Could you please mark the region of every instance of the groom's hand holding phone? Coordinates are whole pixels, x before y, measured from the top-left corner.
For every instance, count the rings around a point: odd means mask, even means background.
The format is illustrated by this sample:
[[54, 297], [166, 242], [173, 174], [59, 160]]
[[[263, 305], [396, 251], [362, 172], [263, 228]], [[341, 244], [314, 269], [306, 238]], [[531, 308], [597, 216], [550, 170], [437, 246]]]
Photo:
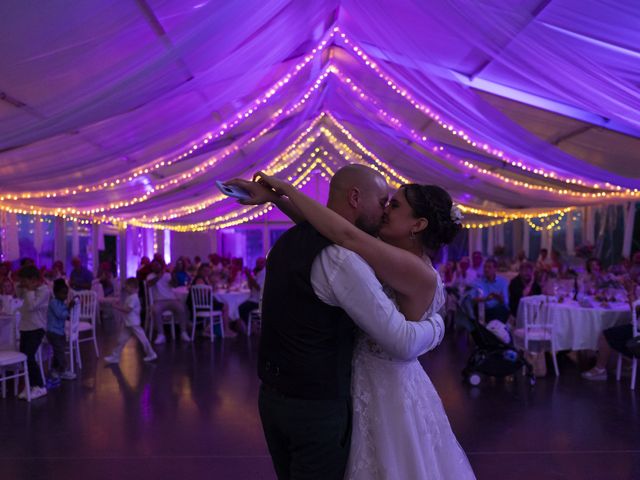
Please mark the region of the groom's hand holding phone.
[[260, 205], [269, 202], [275, 202], [279, 197], [270, 189], [258, 182], [236, 178], [223, 183], [224, 186], [231, 187], [235, 187], [244, 191], [249, 195], [245, 198], [239, 198], [239, 203], [246, 205]]

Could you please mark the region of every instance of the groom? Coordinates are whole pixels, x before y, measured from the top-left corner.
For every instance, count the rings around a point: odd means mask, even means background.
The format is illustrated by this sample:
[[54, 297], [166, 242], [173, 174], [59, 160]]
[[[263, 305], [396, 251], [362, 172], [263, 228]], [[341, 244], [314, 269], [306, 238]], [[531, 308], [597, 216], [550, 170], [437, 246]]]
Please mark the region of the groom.
[[[351, 420], [351, 366], [355, 325], [365, 331], [388, 353], [397, 358], [410, 360], [435, 347], [441, 341], [435, 331], [443, 331], [442, 320], [438, 314], [426, 322], [408, 322], [384, 293], [372, 269], [357, 254], [331, 243], [300, 218], [292, 204], [257, 184], [240, 180], [229, 182], [250, 191], [252, 198], [248, 203], [272, 202], [299, 223], [281, 236], [268, 255], [262, 307], [262, 327], [257, 371], [262, 382], [259, 397], [259, 410], [268, 447], [279, 479], [342, 480], [350, 448]], [[388, 187], [383, 177], [370, 168], [353, 164], [338, 170], [332, 179], [327, 206], [367, 233], [377, 235], [388, 198]]]

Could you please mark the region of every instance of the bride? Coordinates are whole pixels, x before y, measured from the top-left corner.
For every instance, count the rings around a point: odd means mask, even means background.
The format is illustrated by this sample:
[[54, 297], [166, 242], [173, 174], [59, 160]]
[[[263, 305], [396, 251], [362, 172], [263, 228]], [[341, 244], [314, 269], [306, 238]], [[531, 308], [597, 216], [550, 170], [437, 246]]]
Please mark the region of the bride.
[[[471, 479], [475, 478], [466, 456], [453, 434], [441, 401], [433, 385], [417, 359], [408, 362], [396, 360], [386, 353], [369, 337], [361, 332], [354, 350], [352, 380], [353, 414], [353, 428], [350, 454], [345, 479], [353, 480], [398, 479]], [[319, 232], [334, 243], [357, 253], [371, 266], [398, 308], [408, 320], [421, 321], [440, 309], [445, 302], [445, 289], [429, 258], [452, 240], [461, 228], [460, 222], [448, 193], [438, 186], [410, 184], [398, 188], [386, 207], [378, 239], [362, 231], [339, 215], [306, 196], [290, 184], [260, 172], [256, 176], [264, 187], [271, 190], [242, 203], [252, 204], [259, 197], [263, 199], [285, 196], [290, 200], [285, 213], [297, 221], [306, 220]], [[239, 179], [230, 182], [255, 193], [256, 185]], [[275, 202], [282, 208], [283, 202]]]

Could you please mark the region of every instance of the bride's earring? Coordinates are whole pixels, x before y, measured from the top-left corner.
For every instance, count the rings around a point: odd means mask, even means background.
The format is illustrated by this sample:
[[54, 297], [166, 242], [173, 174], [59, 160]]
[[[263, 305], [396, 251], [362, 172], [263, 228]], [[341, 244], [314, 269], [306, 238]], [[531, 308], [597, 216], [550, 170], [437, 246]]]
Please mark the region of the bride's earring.
[[410, 234], [410, 238], [413, 242], [414, 241], [416, 237], [415, 236], [415, 232], [411, 231]]

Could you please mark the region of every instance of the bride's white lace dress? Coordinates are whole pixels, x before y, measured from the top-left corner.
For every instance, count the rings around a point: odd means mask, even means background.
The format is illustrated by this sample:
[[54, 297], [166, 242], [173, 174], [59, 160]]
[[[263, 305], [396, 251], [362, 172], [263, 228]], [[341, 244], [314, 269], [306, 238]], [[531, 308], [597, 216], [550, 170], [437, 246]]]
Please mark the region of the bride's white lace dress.
[[[474, 479], [475, 477], [465, 454], [452, 431], [441, 401], [433, 385], [417, 359], [410, 361], [400, 361], [392, 358], [364, 333], [360, 333], [354, 351], [352, 381], [353, 411], [353, 428], [350, 454], [345, 479], [352, 480], [381, 480]], [[440, 310], [446, 299], [444, 286], [438, 275], [438, 284], [432, 304], [422, 317], [424, 322], [432, 313]]]

